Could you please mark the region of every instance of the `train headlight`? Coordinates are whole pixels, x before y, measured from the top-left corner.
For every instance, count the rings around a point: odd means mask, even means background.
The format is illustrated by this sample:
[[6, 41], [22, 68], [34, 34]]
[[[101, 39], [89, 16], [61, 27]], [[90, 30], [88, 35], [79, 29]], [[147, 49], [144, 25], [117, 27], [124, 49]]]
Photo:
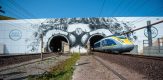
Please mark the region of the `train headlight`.
[[121, 43], [126, 43], [122, 40], [120, 40]]

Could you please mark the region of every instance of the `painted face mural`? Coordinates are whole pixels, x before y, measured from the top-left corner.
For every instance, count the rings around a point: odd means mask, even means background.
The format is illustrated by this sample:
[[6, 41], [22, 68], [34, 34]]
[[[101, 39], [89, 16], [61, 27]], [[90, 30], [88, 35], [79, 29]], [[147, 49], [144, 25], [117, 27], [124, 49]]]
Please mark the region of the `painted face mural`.
[[119, 22], [115, 19], [117, 18], [59, 18], [55, 19], [48, 19], [39, 25], [38, 30], [33, 35], [35, 38], [34, 42], [31, 42], [34, 44], [30, 44], [31, 50], [32, 51], [37, 50], [38, 46], [37, 46], [40, 42], [40, 35], [43, 34], [44, 36], [44, 42], [45, 47], [49, 52], [54, 51], [49, 48], [52, 43], [51, 41], [57, 36], [61, 36], [62, 37], [66, 39], [62, 41], [65, 41], [69, 43], [70, 47], [70, 51], [73, 52], [78, 52], [78, 48], [79, 50], [80, 48], [81, 52], [86, 52], [86, 45], [91, 39], [92, 38], [96, 36], [106, 37], [107, 36], [124, 32], [131, 30], [132, 26], [129, 27], [127, 23]]

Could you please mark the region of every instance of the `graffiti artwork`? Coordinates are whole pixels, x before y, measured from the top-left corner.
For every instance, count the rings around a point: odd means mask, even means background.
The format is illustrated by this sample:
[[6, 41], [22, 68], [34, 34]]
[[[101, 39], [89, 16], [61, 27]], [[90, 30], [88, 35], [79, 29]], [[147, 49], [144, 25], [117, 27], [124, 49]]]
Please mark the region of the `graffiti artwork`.
[[37, 46], [40, 41], [40, 37], [39, 37], [43, 32], [44, 34], [44, 38], [48, 39], [49, 40], [45, 41], [45, 47], [49, 52], [53, 51], [51, 47], [53, 37], [58, 36], [62, 36], [68, 40], [70, 46], [70, 50], [74, 52], [77, 51], [78, 51], [79, 47], [81, 50], [81, 52], [86, 52], [86, 50], [85, 45], [87, 44], [91, 37], [98, 35], [105, 37], [111, 35], [123, 32], [129, 31], [131, 26], [129, 27], [127, 23], [119, 22], [118, 22], [116, 18], [59, 18], [57, 19], [48, 19], [39, 25], [38, 29], [37, 31], [33, 33], [35, 37], [35, 42], [30, 42], [33, 43], [37, 43], [35, 44], [29, 45], [33, 48], [31, 48], [31, 51], [33, 51], [37, 50], [38, 46]]

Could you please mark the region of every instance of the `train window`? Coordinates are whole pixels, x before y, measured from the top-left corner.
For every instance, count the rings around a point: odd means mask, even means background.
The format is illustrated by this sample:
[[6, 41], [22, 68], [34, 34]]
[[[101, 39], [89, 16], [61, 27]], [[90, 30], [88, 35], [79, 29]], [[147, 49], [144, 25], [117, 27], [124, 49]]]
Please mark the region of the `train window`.
[[116, 36], [121, 39], [126, 39], [126, 37], [124, 36]]
[[106, 44], [104, 39], [102, 42], [102, 46], [105, 46]]
[[116, 44], [113, 40], [107, 39], [106, 40], [106, 45], [109, 46], [116, 45]]
[[100, 47], [100, 42], [94, 44], [94, 48]]

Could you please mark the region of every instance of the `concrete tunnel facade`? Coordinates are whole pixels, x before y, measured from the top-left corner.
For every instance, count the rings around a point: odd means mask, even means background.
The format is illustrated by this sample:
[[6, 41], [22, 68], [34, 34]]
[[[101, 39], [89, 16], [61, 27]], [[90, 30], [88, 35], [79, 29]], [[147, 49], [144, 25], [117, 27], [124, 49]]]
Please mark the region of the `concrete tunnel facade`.
[[[42, 50], [40, 49], [41, 43], [41, 39], [40, 37], [43, 33], [43, 45], [46, 52], [54, 52], [61, 51], [61, 41], [67, 42], [68, 43], [70, 48], [70, 52], [79, 52], [79, 48], [81, 53], [85, 53], [87, 52], [87, 48], [86, 46], [89, 42], [92, 47], [94, 43], [95, 42], [107, 36], [112, 35], [116, 33], [119, 33], [124, 32], [129, 30], [131, 26], [129, 27], [127, 23], [124, 23], [120, 22], [115, 18], [107, 18], [103, 17], [105, 18], [66, 18], [46, 19], [28, 19], [28, 20], [33, 22], [33, 24], [30, 24], [28, 23], [24, 20], [14, 20], [10, 22], [6, 20], [2, 25], [6, 27], [2, 28], [3, 29], [9, 30], [8, 31], [3, 33], [8, 34], [9, 34], [9, 38], [8, 35], [6, 36], [8, 39], [8, 43], [7, 41], [3, 43], [5, 50], [4, 48], [4, 53], [9, 54], [14, 53], [12, 54], [21, 53], [19, 54], [26, 53], [28, 54], [33, 53], [38, 53]], [[14, 45], [16, 45], [21, 49], [19, 50], [14, 50]], [[13, 23], [16, 27], [10, 25], [7, 23]], [[20, 24], [23, 27], [21, 28], [20, 29]], [[19, 43], [21, 44], [16, 44]]]

